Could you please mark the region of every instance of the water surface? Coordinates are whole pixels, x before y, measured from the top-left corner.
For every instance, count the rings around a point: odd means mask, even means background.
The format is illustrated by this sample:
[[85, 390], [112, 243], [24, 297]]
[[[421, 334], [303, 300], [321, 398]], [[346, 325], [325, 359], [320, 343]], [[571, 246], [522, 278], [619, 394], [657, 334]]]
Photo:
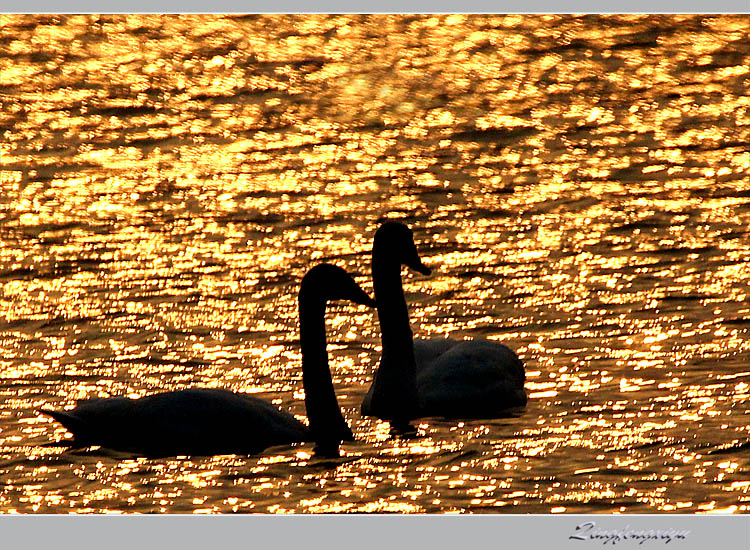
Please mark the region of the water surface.
[[[750, 276], [750, 20], [745, 16], [161, 16], [0, 16], [0, 511], [37, 512], [582, 512], [744, 512], [750, 505], [750, 307], [747, 302]], [[421, 253], [433, 276], [405, 275], [413, 329], [418, 336], [486, 337], [512, 346], [526, 364], [529, 404], [521, 414], [495, 420], [420, 420], [415, 437], [392, 437], [387, 423], [361, 416], [358, 408], [379, 359], [379, 333], [375, 314], [356, 306], [336, 305], [328, 314], [329, 353], [339, 400], [358, 441], [344, 445], [339, 461], [316, 458], [310, 445], [272, 449], [260, 456], [149, 460], [99, 449], [73, 453], [49, 444], [65, 439], [65, 430], [37, 410], [72, 407], [78, 399], [148, 393], [199, 386], [257, 393], [304, 418], [296, 303], [299, 279], [312, 264], [327, 260], [348, 269], [368, 291], [371, 237], [383, 219], [402, 219], [412, 227]]]

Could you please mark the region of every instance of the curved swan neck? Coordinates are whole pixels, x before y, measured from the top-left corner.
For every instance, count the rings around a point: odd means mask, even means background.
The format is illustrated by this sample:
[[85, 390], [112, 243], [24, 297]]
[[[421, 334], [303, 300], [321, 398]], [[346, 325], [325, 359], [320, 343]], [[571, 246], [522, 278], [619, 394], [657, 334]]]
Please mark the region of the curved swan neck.
[[388, 345], [407, 344], [412, 345], [412, 334], [409, 323], [409, 314], [402, 286], [401, 269], [400, 263], [384, 256], [375, 247], [373, 251], [372, 270], [373, 285], [384, 349]]
[[368, 413], [398, 424], [406, 424], [409, 420], [417, 417], [419, 402], [416, 381], [416, 364], [414, 355], [413, 336], [409, 322], [409, 314], [402, 286], [401, 263], [390, 255], [387, 244], [380, 243], [376, 237], [372, 258], [372, 277], [382, 341], [382, 353], [380, 363], [375, 375], [371, 392], [371, 401]]
[[334, 390], [329, 367], [326, 345], [325, 318], [326, 300], [306, 291], [311, 289], [302, 289], [299, 294], [300, 338], [302, 357], [303, 386], [305, 393], [305, 404], [312, 438], [320, 448], [337, 449], [339, 444], [350, 432], [339, 407]]

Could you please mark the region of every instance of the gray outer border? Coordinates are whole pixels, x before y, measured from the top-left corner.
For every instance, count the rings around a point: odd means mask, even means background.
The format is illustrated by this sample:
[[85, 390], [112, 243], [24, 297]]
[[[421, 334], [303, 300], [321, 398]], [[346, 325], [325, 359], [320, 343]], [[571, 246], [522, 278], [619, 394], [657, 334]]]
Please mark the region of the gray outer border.
[[[750, 516], [622, 515], [562, 515], [549, 516], [529, 515], [298, 515], [294, 516], [232, 515], [201, 516], [171, 515], [160, 516], [114, 515], [45, 516], [15, 515], [0, 517], [0, 528], [4, 548], [30, 548], [131, 550], [135, 548], [174, 548], [178, 550], [236, 548], [277, 550], [324, 547], [328, 550], [392, 550], [425, 548], [429, 550], [510, 549], [540, 548], [549, 549], [630, 549], [705, 550], [712, 547], [724, 550], [747, 550], [750, 546]], [[594, 521], [597, 530], [610, 534], [657, 531], [690, 531], [685, 538], [672, 540], [610, 539], [572, 539], [577, 526]]]

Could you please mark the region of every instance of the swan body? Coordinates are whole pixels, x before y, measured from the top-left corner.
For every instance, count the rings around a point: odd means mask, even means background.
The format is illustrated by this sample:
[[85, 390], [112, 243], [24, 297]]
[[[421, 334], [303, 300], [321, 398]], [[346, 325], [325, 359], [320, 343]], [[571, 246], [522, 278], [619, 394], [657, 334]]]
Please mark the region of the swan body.
[[388, 420], [396, 426], [407, 424], [412, 419], [430, 416], [459, 418], [496, 417], [502, 415], [507, 409], [525, 405], [527, 398], [524, 387], [525, 375], [523, 363], [511, 349], [502, 344], [482, 339], [458, 340], [439, 338], [415, 341], [409, 325], [408, 310], [402, 288], [401, 266], [405, 265], [425, 275], [431, 272], [419, 259], [411, 230], [402, 223], [390, 221], [383, 224], [375, 234], [372, 257], [372, 275], [382, 339], [382, 355], [371, 386], [362, 404], [362, 414]]
[[155, 457], [186, 455], [202, 456], [220, 454], [254, 454], [272, 446], [309, 441], [316, 442], [316, 452], [337, 457], [341, 441], [354, 439], [352, 433], [342, 415], [336, 399], [328, 365], [324, 319], [326, 304], [329, 300], [344, 299], [372, 307], [374, 302], [343, 269], [327, 264], [321, 264], [311, 269], [302, 280], [299, 295], [303, 382], [309, 426], [268, 402], [253, 396], [221, 389], [196, 388], [155, 394], [138, 399], [118, 397], [83, 401], [70, 411], [43, 410], [73, 433], [75, 446], [80, 447], [95, 445]]
[[97, 446], [138, 453], [151, 457], [178, 455], [254, 454], [272, 446], [307, 441], [311, 438], [309, 428], [292, 415], [257, 397], [220, 389], [195, 388], [179, 391], [160, 393], [137, 399], [122, 398], [96, 399], [82, 402], [73, 411], [44, 411], [74, 434], [76, 447]]
[[524, 388], [525, 375], [523, 363], [511, 349], [500, 343], [483, 339], [463, 340], [437, 338], [426, 340], [414, 340], [417, 390], [420, 402], [420, 415], [462, 418], [492, 418], [502, 415], [510, 408], [526, 405], [527, 397]]

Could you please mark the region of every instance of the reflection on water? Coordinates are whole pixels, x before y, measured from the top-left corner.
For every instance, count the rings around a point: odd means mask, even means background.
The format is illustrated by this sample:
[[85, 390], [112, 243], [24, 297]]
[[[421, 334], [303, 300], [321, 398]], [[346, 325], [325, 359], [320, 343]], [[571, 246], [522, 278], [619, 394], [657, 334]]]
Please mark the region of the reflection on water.
[[[0, 481], [2, 511], [327, 512], [501, 511], [506, 512], [743, 512], [750, 506], [750, 334], [750, 178], [750, 36], [747, 16], [122, 16], [0, 16]], [[433, 276], [406, 275], [405, 286], [417, 335], [483, 336], [510, 344], [527, 364], [529, 404], [519, 416], [483, 421], [421, 420], [413, 437], [391, 437], [388, 424], [358, 414], [380, 350], [376, 318], [358, 307], [336, 306], [328, 317], [332, 369], [341, 404], [358, 440], [345, 446], [340, 460], [315, 458], [309, 445], [273, 449], [261, 456], [150, 460], [99, 450], [72, 453], [46, 444], [65, 438], [65, 429], [36, 411], [69, 407], [78, 399], [204, 386], [258, 393], [303, 417], [295, 298], [299, 279], [312, 263], [325, 260], [346, 267], [368, 289], [371, 237], [382, 218], [406, 219]]]

